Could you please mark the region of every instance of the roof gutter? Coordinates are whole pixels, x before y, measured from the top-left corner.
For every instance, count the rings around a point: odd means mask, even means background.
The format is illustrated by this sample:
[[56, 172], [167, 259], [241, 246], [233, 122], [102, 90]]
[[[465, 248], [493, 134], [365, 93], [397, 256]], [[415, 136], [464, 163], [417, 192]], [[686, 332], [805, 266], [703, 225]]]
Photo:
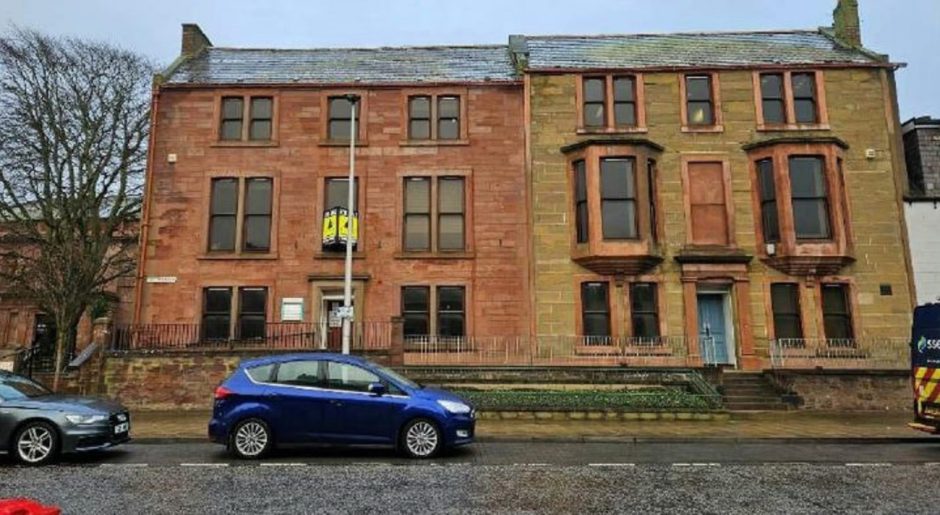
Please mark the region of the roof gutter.
[[753, 70], [828, 69], [849, 69], [854, 68], [877, 69], [896, 69], [906, 67], [906, 63], [875, 62], [867, 63], [828, 63], [759, 64], [691, 66], [685, 65], [633, 67], [528, 67], [523, 70], [525, 74], [560, 74], [583, 73], [605, 73], [628, 72], [644, 73], [665, 72], [684, 72], [724, 70], [742, 70], [749, 71]]
[[274, 87], [286, 89], [316, 89], [339, 88], [381, 88], [385, 89], [435, 87], [478, 86], [500, 87], [505, 86], [523, 86], [524, 81], [520, 79], [512, 79], [508, 80], [488, 81], [453, 81], [445, 82], [441, 81], [429, 82], [351, 82], [318, 83], [302, 82], [283, 83], [279, 82], [267, 82], [221, 83], [217, 82], [207, 83], [164, 83], [160, 86], [164, 89], [204, 89], [227, 88], [267, 88]]

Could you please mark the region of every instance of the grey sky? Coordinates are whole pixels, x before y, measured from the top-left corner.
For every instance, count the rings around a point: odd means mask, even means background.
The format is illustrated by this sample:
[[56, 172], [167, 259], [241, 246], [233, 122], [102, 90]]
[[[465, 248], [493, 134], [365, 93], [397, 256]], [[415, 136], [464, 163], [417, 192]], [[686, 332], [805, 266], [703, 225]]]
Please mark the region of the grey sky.
[[[443, 44], [505, 43], [509, 34], [579, 34], [812, 28], [830, 24], [835, 0], [472, 0], [468, 1], [394, 0], [349, 0], [339, 1], [265, 0], [0, 0], [4, 29], [11, 23], [52, 33], [103, 39], [148, 55], [163, 63], [169, 63], [179, 52], [180, 22], [197, 22], [217, 46], [255, 47], [382, 46]], [[860, 0], [864, 45], [910, 66], [898, 72], [899, 96], [902, 119], [927, 114], [940, 118], [940, 100], [935, 77], [940, 71], [940, 50], [937, 45], [940, 28], [940, 0]]]

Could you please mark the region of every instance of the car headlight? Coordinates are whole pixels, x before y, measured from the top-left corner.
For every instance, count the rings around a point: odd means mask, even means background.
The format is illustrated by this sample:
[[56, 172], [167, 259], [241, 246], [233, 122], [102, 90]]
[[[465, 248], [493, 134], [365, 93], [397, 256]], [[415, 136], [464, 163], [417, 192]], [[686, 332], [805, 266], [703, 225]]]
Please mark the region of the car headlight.
[[95, 424], [107, 420], [107, 417], [104, 415], [88, 415], [70, 414], [65, 416], [66, 420], [71, 423], [77, 425], [86, 425]]
[[437, 403], [441, 406], [447, 411], [454, 414], [465, 414], [470, 413], [471, 409], [468, 405], [460, 402], [445, 400], [437, 400]]

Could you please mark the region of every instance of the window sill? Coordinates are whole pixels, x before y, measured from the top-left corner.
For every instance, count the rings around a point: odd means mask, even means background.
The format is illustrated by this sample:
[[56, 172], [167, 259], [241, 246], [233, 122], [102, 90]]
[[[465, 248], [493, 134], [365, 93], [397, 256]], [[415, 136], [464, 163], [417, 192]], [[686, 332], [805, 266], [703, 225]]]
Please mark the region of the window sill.
[[[321, 252], [323, 251], [314, 253], [314, 259], [321, 260], [345, 260], [345, 252]], [[364, 252], [354, 251], [352, 256], [354, 260], [359, 260], [367, 258]]]
[[278, 259], [278, 255], [276, 252], [272, 253], [251, 253], [243, 252], [241, 253], [207, 253], [197, 256], [197, 260], [205, 260], [207, 261], [218, 260], [274, 260]]
[[394, 256], [395, 259], [439, 259], [450, 260], [471, 259], [475, 258], [475, 252], [465, 252], [397, 252]]
[[231, 141], [217, 141], [211, 144], [210, 147], [221, 148], [263, 148], [278, 147], [280, 143], [276, 140], [255, 141], [245, 140], [233, 140]]
[[774, 124], [770, 125], [766, 124], [758, 124], [757, 131], [762, 132], [787, 131], [827, 131], [831, 130], [830, 125], [826, 124]]
[[683, 125], [681, 128], [681, 132], [686, 133], [721, 133], [725, 131], [723, 125], [696, 126]]
[[616, 134], [643, 134], [648, 133], [648, 129], [645, 127], [618, 127], [596, 128], [588, 128], [580, 127], [575, 131], [579, 135], [593, 135]]
[[[323, 147], [350, 147], [350, 140], [324, 140], [320, 142], [319, 141], [318, 146]], [[355, 145], [357, 148], [362, 147], [367, 147], [369, 142], [362, 140], [356, 140]]]
[[399, 142], [399, 146], [406, 147], [423, 147], [446, 146], [465, 146], [470, 144], [469, 139], [445, 140], [403, 140]]

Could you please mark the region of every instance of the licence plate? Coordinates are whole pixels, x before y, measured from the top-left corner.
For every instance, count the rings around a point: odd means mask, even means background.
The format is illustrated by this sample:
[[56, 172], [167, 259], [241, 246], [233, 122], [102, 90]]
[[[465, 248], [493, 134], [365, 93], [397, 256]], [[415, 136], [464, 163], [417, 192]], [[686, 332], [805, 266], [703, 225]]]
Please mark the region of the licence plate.
[[114, 428], [114, 433], [116, 434], [127, 433], [129, 430], [129, 422], [118, 423]]

